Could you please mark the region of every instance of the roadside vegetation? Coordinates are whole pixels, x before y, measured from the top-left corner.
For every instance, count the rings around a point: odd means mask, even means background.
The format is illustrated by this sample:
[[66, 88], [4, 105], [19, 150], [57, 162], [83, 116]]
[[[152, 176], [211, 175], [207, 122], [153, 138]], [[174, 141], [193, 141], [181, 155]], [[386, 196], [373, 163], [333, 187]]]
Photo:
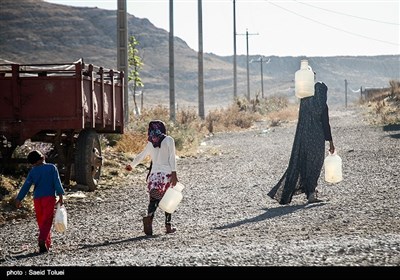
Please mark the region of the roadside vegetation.
[[389, 83], [390, 87], [382, 89], [376, 89], [367, 91], [363, 97], [360, 101], [361, 104], [368, 109], [369, 117], [371, 124], [378, 125], [388, 126], [392, 126], [396, 125], [400, 126], [400, 80], [391, 80]]

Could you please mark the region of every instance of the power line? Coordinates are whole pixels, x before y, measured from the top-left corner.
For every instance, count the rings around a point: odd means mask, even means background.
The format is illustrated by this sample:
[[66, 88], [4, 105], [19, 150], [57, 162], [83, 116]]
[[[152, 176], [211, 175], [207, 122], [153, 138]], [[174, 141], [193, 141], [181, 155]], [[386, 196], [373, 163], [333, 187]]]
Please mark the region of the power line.
[[370, 21], [386, 24], [395, 25], [400, 25], [399, 23], [387, 22], [373, 19], [364, 17], [357, 16], [335, 11], [319, 7], [311, 5], [307, 3], [301, 2], [296, 0], [292, 0], [297, 3], [312, 7], [316, 9], [318, 9], [333, 13], [350, 17]]
[[353, 35], [359, 37], [363, 38], [380, 42], [396, 46], [400, 46], [400, 44], [383, 40], [377, 39], [370, 37], [362, 35], [342, 29], [326, 24], [310, 18], [304, 16], [288, 9], [280, 6], [274, 3], [267, 0], [268, 3], [276, 7], [298, 16], [314, 22], [328, 27], [345, 33]]

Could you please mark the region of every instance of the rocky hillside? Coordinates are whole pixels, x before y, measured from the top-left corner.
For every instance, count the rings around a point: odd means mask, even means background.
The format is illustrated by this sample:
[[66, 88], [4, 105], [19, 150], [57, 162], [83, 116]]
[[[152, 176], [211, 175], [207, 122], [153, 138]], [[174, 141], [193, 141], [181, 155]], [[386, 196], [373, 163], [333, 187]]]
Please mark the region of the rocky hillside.
[[[78, 8], [48, 3], [41, 0], [2, 0], [0, 12], [0, 60], [27, 63], [71, 62], [83, 58], [86, 63], [91, 63], [109, 68], [117, 68], [116, 30], [117, 12], [95, 8]], [[345, 79], [348, 83], [348, 102], [357, 101], [360, 95], [357, 91], [362, 87], [388, 87], [390, 79], [399, 79], [400, 73], [399, 55], [391, 56], [351, 56], [329, 57], [308, 57], [310, 64], [318, 74], [318, 78], [328, 84], [331, 104], [343, 105], [345, 96]], [[145, 65], [140, 74], [144, 83], [144, 106], [152, 103], [169, 104], [169, 78], [168, 31], [156, 27], [147, 19], [138, 18], [128, 13], [129, 35], [134, 35], [139, 42], [138, 49]], [[225, 106], [233, 100], [233, 56], [220, 57], [211, 53], [204, 53], [204, 80], [206, 109], [215, 106]], [[174, 42], [175, 50], [175, 87], [176, 99], [179, 106], [196, 106], [198, 98], [197, 59], [197, 52], [192, 49], [181, 39], [176, 37]], [[279, 57], [262, 54], [271, 61], [263, 66], [264, 84], [264, 96], [282, 95], [294, 98], [294, 73], [299, 68], [301, 57]], [[237, 56], [238, 66], [238, 97], [247, 96], [246, 56]], [[261, 91], [261, 71], [259, 63], [250, 63], [250, 90], [252, 99]], [[249, 59], [258, 59], [261, 54], [253, 54]]]

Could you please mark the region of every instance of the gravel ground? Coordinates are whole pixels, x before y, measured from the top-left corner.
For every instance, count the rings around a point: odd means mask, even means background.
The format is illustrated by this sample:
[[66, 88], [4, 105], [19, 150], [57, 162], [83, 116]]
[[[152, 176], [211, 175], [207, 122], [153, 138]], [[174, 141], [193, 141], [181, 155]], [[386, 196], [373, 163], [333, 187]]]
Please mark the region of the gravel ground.
[[185, 186], [183, 193], [184, 197], [173, 217], [173, 221], [178, 230], [173, 234], [165, 235], [163, 223], [164, 216], [161, 210], [157, 210], [154, 225], [154, 236], [146, 237], [143, 232], [141, 218], [147, 207], [147, 196], [144, 179], [146, 171], [140, 166], [132, 173], [119, 175], [124, 179], [117, 184], [104, 184], [92, 193], [69, 192], [65, 200], [68, 213], [68, 231], [64, 234], [53, 232], [53, 246], [48, 254], [36, 254], [37, 227], [33, 218], [12, 221], [2, 226], [0, 234], [0, 264], [4, 269], [3, 275], [12, 268], [16, 270], [31, 267], [89, 267], [188, 266], [270, 267], [279, 266], [398, 266], [400, 262], [400, 214], [398, 209], [400, 194], [400, 180], [399, 131], [384, 131], [383, 128], [369, 125], [361, 108], [356, 106], [343, 109], [330, 109], [330, 119], [335, 146], [343, 161], [343, 181], [336, 184], [324, 183], [322, 171], [318, 189], [322, 203], [307, 205], [304, 194], [294, 197], [291, 204], [283, 206], [265, 195], [280, 178], [287, 166], [295, 131], [295, 122], [276, 127], [268, 127], [266, 123], [261, 122], [249, 131], [217, 134], [205, 140], [197, 157], [183, 158], [178, 159], [178, 177]]

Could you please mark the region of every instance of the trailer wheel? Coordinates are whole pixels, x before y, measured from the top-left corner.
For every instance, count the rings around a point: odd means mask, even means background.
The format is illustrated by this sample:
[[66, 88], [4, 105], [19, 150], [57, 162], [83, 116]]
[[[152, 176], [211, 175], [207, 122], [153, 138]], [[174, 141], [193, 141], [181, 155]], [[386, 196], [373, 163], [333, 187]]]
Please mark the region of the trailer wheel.
[[100, 142], [97, 132], [93, 129], [85, 129], [81, 131], [77, 139], [76, 145], [75, 164], [75, 175], [76, 183], [82, 185], [86, 185], [89, 191], [94, 191], [97, 187], [101, 172], [102, 160]]
[[16, 145], [10, 145], [10, 146], [3, 147], [5, 146], [0, 147], [0, 174], [4, 173], [7, 174], [11, 174], [16, 171], [16, 165], [11, 163], [12, 155], [16, 148]]

